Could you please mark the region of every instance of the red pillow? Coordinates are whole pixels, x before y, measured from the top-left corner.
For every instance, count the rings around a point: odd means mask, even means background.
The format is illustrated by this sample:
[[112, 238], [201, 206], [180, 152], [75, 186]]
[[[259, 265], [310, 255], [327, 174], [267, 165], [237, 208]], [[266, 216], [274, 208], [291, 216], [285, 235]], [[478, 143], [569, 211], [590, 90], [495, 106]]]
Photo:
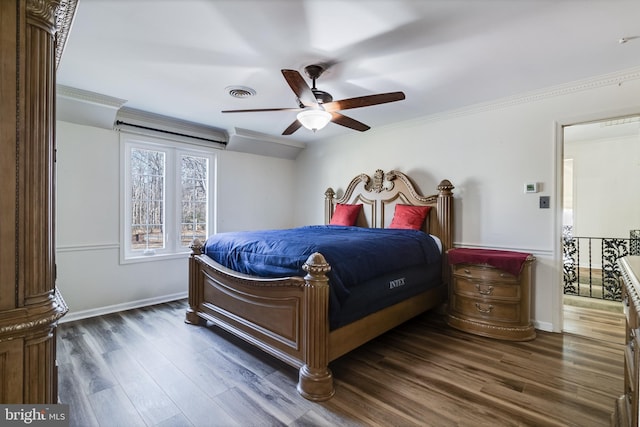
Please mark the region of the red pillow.
[[404, 229], [411, 229], [420, 230], [425, 219], [431, 208], [430, 206], [418, 206], [397, 204], [395, 208], [394, 216], [390, 225], [389, 228]]
[[337, 204], [333, 215], [330, 221], [329, 225], [334, 225], [353, 226], [355, 225], [360, 212], [362, 209], [362, 204]]

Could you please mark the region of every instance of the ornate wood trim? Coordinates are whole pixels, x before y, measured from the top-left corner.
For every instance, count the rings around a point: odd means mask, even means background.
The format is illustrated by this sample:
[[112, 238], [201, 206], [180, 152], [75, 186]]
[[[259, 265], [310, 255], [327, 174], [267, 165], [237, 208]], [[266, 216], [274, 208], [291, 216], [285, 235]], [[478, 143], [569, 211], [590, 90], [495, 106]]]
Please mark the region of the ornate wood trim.
[[56, 43], [56, 33], [59, 25], [66, 38], [77, 0], [3, 0], [0, 4], [0, 61], [4, 74], [0, 85], [2, 112], [0, 116], [0, 183], [4, 196], [0, 196], [0, 234], [3, 238], [0, 247], [3, 257], [0, 266], [0, 355], [3, 359], [1, 370], [12, 374], [0, 376], [0, 400], [4, 403], [57, 403], [57, 386], [55, 329], [58, 321], [69, 309], [55, 286], [54, 200], [55, 106], [55, 83], [56, 49], [62, 49], [62, 42]]
[[55, 65], [56, 63], [56, 70], [61, 60], [72, 25], [75, 14], [77, 8], [78, 0], [60, 0], [60, 4], [56, 16], [56, 25], [57, 29], [56, 36]]
[[27, 12], [30, 23], [39, 27], [55, 37], [55, 46], [54, 50], [55, 64], [56, 69], [60, 62], [71, 28], [77, 7], [78, 0], [27, 0]]
[[13, 339], [18, 334], [27, 334], [35, 331], [37, 332], [43, 328], [50, 328], [56, 324], [68, 311], [68, 307], [57, 288], [56, 288], [52, 295], [51, 299], [45, 303], [37, 306], [31, 305], [27, 307], [23, 307], [1, 313], [0, 326], [0, 342]]

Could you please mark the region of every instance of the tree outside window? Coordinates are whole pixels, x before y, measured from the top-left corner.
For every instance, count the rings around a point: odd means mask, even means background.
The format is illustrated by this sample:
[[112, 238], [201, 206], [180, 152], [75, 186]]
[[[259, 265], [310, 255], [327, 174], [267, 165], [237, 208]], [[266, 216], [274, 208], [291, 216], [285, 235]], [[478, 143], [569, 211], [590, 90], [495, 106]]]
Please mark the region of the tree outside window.
[[165, 189], [165, 152], [135, 148], [131, 148], [131, 249], [149, 251], [165, 247], [164, 223]]
[[185, 155], [181, 155], [181, 198], [182, 204], [180, 240], [183, 247], [188, 247], [195, 237], [202, 240], [206, 239], [207, 225], [207, 206], [208, 158]]

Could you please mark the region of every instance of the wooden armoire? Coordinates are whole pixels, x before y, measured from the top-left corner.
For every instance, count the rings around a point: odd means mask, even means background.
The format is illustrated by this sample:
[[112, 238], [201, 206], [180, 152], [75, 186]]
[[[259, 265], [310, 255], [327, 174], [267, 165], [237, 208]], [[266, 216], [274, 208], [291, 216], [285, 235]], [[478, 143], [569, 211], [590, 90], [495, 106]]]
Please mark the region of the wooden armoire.
[[55, 73], [77, 4], [77, 0], [0, 0], [0, 288], [0, 403], [57, 403], [56, 335], [55, 331], [58, 320], [66, 313], [67, 308], [55, 285], [56, 274], [54, 237], [55, 129]]

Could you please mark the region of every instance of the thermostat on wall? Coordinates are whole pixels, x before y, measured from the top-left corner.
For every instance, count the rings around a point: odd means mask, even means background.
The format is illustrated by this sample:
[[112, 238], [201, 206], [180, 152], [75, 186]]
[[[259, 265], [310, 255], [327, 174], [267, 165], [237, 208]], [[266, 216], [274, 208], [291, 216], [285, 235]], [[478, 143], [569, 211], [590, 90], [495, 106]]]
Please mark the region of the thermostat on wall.
[[524, 192], [527, 193], [537, 193], [538, 191], [538, 184], [535, 182], [531, 183], [525, 183], [524, 188]]

